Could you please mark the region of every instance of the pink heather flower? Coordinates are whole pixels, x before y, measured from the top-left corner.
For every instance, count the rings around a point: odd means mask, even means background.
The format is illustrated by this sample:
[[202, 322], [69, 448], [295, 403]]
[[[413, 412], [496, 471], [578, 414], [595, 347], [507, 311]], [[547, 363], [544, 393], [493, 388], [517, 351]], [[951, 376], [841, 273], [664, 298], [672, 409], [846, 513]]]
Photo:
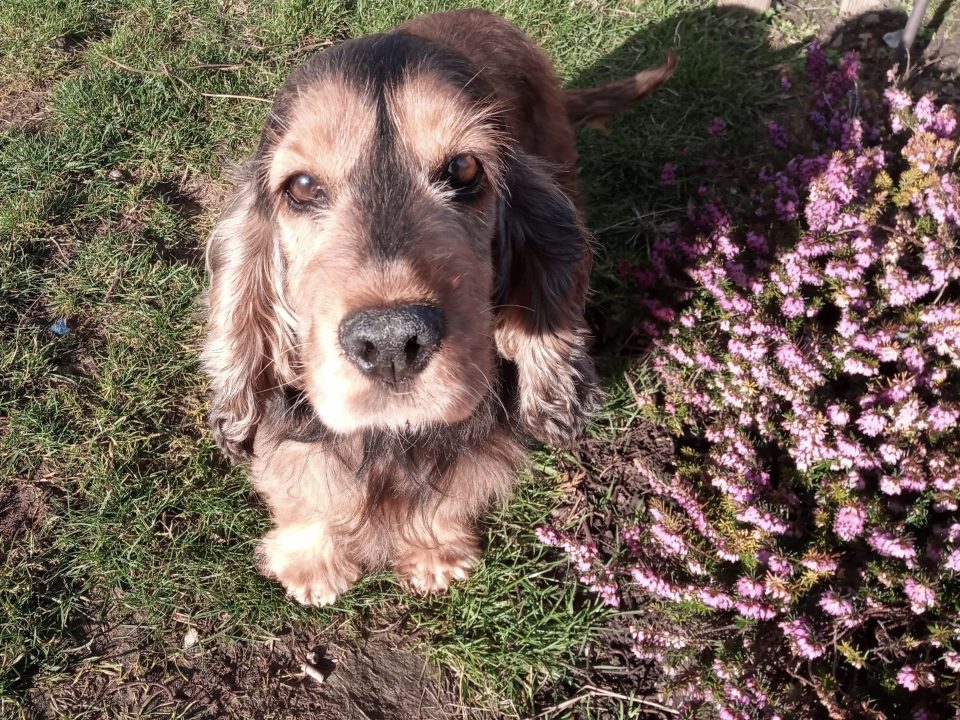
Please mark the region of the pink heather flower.
[[933, 607], [936, 602], [935, 592], [929, 586], [922, 584], [911, 578], [907, 578], [904, 582], [904, 591], [911, 604], [911, 610], [916, 614], [922, 614], [927, 610]]
[[666, 186], [670, 186], [676, 184], [676, 172], [678, 167], [675, 163], [667, 162], [662, 167], [660, 178], [661, 185]]
[[664, 651], [674, 649], [681, 649], [688, 646], [689, 642], [685, 637], [669, 632], [657, 632], [631, 627], [631, 634], [633, 641], [633, 652], [639, 659], [663, 661], [665, 655]]
[[857, 427], [865, 434], [871, 437], [875, 437], [881, 434], [886, 427], [887, 423], [887, 419], [878, 413], [873, 411], [863, 413], [856, 423]]
[[832, 590], [823, 593], [818, 603], [821, 608], [829, 615], [842, 618], [852, 615], [854, 611], [854, 607], [851, 601], [839, 598]]
[[916, 551], [908, 541], [901, 538], [895, 537], [892, 533], [879, 529], [872, 532], [867, 540], [871, 547], [883, 556], [907, 560], [913, 560], [916, 556]]
[[960, 653], [953, 651], [944, 652], [943, 659], [944, 662], [950, 670], [956, 673], [960, 673]]
[[801, 560], [801, 565], [807, 569], [819, 574], [831, 574], [836, 572], [838, 566], [836, 560], [832, 558], [826, 557], [809, 556]]
[[747, 577], [740, 577], [736, 583], [736, 587], [739, 594], [746, 598], [756, 599], [762, 597], [764, 593], [764, 584]]
[[704, 604], [711, 608], [719, 610], [729, 610], [734, 606], [734, 602], [730, 596], [721, 591], [710, 588], [703, 588], [698, 591], [697, 596]]
[[774, 516], [770, 513], [761, 511], [754, 506], [749, 506], [737, 514], [736, 517], [739, 521], [754, 525], [765, 532], [776, 535], [783, 535], [788, 531], [789, 525], [785, 522]]
[[685, 557], [688, 551], [686, 543], [682, 536], [669, 530], [660, 523], [657, 522], [651, 525], [650, 532], [653, 538], [669, 553], [681, 557]]
[[789, 92], [792, 88], [792, 79], [787, 75], [785, 74], [780, 76], [780, 88], [785, 92]]
[[714, 117], [711, 121], [707, 129], [708, 133], [712, 136], [716, 136], [722, 133], [726, 127], [726, 123], [724, 119], [720, 117]]
[[787, 639], [791, 641], [791, 647], [796, 655], [809, 659], [815, 659], [824, 654], [824, 646], [812, 639], [812, 629], [808, 621], [804, 619], [798, 619], [793, 621], [780, 621], [779, 626]]
[[844, 338], [851, 338], [859, 331], [860, 325], [848, 317], [843, 317], [837, 325], [837, 333]]
[[850, 421], [850, 415], [848, 411], [839, 405], [833, 404], [828, 407], [826, 413], [828, 418], [832, 424], [841, 427], [845, 426]]
[[847, 357], [844, 361], [843, 365], [844, 371], [850, 374], [868, 376], [872, 376], [877, 374], [877, 369], [868, 363], [860, 359], [852, 357]]
[[639, 558], [641, 553], [641, 538], [642, 534], [638, 525], [634, 524], [625, 528], [621, 532], [621, 539], [633, 556]]
[[779, 149], [786, 149], [789, 144], [789, 139], [783, 126], [775, 121], [769, 121], [767, 124], [768, 136], [773, 146]]
[[903, 490], [899, 477], [884, 474], [881, 478], [879, 484], [879, 488], [882, 493], [888, 495], [900, 495]]
[[849, 505], [839, 509], [834, 519], [833, 528], [835, 533], [841, 540], [850, 541], [858, 537], [863, 533], [867, 517], [866, 509], [861, 505]]
[[897, 675], [897, 683], [909, 691], [914, 692], [918, 690], [922, 687], [928, 687], [933, 685], [934, 681], [933, 675], [930, 671], [918, 668], [911, 665], [904, 665], [899, 671]]
[[678, 586], [674, 585], [667, 580], [656, 575], [651, 569], [640, 566], [636, 566], [629, 571], [638, 585], [652, 594], [665, 599], [675, 601], [680, 601], [686, 597], [686, 592]]
[[798, 296], [787, 296], [784, 300], [781, 306], [781, 310], [785, 317], [792, 318], [803, 317], [806, 313], [806, 305], [802, 297]]
[[725, 705], [722, 705], [717, 708], [717, 716], [719, 720], [750, 720], [750, 716], [747, 711], [738, 709]]
[[946, 407], [942, 405], [938, 405], [929, 409], [926, 415], [927, 423], [931, 429], [938, 432], [942, 432], [953, 428], [957, 423], [960, 413], [955, 407]]
[[949, 553], [943, 565], [948, 569], [954, 572], [960, 573], [960, 549], [954, 549]]
[[884, 443], [879, 446], [878, 451], [884, 462], [890, 464], [896, 464], [903, 458], [904, 454], [903, 450], [889, 443]]
[[895, 111], [905, 110], [911, 107], [913, 103], [911, 96], [904, 90], [897, 88], [889, 87], [884, 92], [884, 98], [891, 109]]
[[925, 423], [920, 420], [921, 410], [919, 402], [917, 398], [912, 398], [900, 406], [896, 411], [896, 416], [894, 420], [894, 429], [900, 431], [912, 429], [922, 430], [925, 429]]
[[734, 605], [740, 615], [749, 619], [760, 621], [772, 620], [776, 615], [776, 611], [774, 607], [768, 604], [743, 601], [739, 601]]
[[598, 593], [605, 604], [611, 607], [619, 607], [621, 601], [618, 588], [611, 571], [599, 563], [598, 550], [595, 544], [577, 541], [570, 533], [559, 531], [551, 527], [539, 527], [535, 529], [535, 534], [539, 541], [547, 545], [562, 549], [568, 556], [579, 574], [579, 580], [592, 591]]
[[621, 603], [619, 588], [615, 581], [610, 579], [606, 580], [594, 580], [586, 583], [591, 591], [595, 592], [599, 595], [602, 602], [609, 607], [618, 608]]
[[788, 577], [793, 575], [794, 570], [792, 564], [783, 556], [779, 554], [770, 552], [769, 550], [762, 550], [757, 552], [757, 559], [759, 563], [767, 566], [771, 572], [781, 576]]

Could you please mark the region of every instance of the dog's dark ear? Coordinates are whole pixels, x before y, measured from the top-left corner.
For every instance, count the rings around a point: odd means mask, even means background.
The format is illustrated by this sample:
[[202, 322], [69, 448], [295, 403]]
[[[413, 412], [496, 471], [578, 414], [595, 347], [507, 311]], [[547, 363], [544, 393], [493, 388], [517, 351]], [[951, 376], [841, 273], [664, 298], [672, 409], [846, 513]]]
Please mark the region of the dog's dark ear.
[[583, 314], [592, 261], [589, 239], [571, 199], [558, 186], [551, 172], [535, 159], [517, 151], [509, 162], [508, 192], [500, 202], [497, 254], [498, 278], [495, 337], [499, 353], [517, 366], [519, 383], [519, 409], [521, 424], [537, 439], [556, 446], [569, 446], [577, 439], [602, 399], [593, 362], [588, 353], [589, 336]]
[[257, 202], [257, 190], [253, 171], [248, 168], [238, 182], [238, 189], [215, 226], [207, 247], [207, 267], [210, 278], [207, 330], [201, 362], [210, 378], [211, 397], [209, 419], [215, 441], [229, 458], [236, 460], [251, 456], [256, 431], [268, 394], [291, 380], [294, 344], [291, 315], [284, 302], [279, 251], [272, 239], [272, 220]]

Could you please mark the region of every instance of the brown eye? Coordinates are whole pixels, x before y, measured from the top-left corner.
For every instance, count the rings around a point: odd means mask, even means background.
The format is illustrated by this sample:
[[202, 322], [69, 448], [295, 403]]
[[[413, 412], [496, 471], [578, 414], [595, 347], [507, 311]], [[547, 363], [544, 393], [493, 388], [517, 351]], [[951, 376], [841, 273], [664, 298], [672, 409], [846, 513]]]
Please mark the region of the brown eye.
[[448, 183], [454, 190], [467, 190], [476, 186], [482, 176], [482, 167], [477, 158], [471, 155], [458, 155], [451, 159], [447, 165], [445, 174]]
[[323, 192], [319, 184], [315, 178], [308, 174], [302, 173], [295, 176], [289, 180], [286, 189], [286, 194], [288, 198], [294, 205], [299, 206], [315, 202], [323, 197]]

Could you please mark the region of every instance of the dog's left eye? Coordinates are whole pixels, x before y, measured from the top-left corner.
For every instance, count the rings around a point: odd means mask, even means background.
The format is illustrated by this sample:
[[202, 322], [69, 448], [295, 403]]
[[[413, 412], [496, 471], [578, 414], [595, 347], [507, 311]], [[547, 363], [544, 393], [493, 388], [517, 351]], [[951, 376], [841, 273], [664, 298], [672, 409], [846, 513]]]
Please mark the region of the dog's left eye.
[[311, 175], [305, 173], [301, 173], [291, 178], [288, 182], [286, 188], [286, 195], [289, 201], [295, 206], [303, 206], [310, 203], [314, 203], [323, 198], [323, 191], [318, 181]]
[[483, 167], [475, 156], [465, 154], [454, 156], [448, 163], [443, 174], [443, 179], [453, 190], [467, 192], [476, 189], [483, 175]]

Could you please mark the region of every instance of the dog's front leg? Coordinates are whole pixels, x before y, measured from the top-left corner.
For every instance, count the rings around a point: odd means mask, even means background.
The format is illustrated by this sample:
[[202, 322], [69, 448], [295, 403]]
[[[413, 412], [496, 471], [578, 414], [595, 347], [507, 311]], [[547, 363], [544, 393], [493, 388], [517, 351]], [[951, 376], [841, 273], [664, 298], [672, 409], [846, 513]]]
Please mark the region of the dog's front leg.
[[399, 506], [394, 511], [394, 566], [403, 581], [416, 592], [430, 594], [446, 590], [452, 581], [465, 579], [482, 555], [477, 528], [477, 519], [486, 512], [492, 502], [505, 500], [511, 493], [519, 469], [526, 460], [526, 449], [510, 432], [496, 430], [464, 454], [450, 471], [443, 494], [436, 504], [416, 509]]
[[305, 605], [326, 605], [332, 603], [352, 586], [361, 575], [361, 566], [351, 551], [348, 536], [359, 515], [360, 499], [350, 484], [344, 481], [347, 471], [338, 457], [325, 452], [317, 445], [284, 440], [258, 457], [251, 466], [254, 484], [269, 506], [275, 527], [261, 541], [257, 549], [258, 567], [264, 575], [279, 581], [290, 596]]
[[397, 541], [395, 568], [402, 581], [414, 591], [423, 594], [431, 594], [445, 591], [453, 581], [465, 579], [481, 557], [479, 541], [472, 519], [438, 513], [420, 528], [412, 524], [409, 534]]

